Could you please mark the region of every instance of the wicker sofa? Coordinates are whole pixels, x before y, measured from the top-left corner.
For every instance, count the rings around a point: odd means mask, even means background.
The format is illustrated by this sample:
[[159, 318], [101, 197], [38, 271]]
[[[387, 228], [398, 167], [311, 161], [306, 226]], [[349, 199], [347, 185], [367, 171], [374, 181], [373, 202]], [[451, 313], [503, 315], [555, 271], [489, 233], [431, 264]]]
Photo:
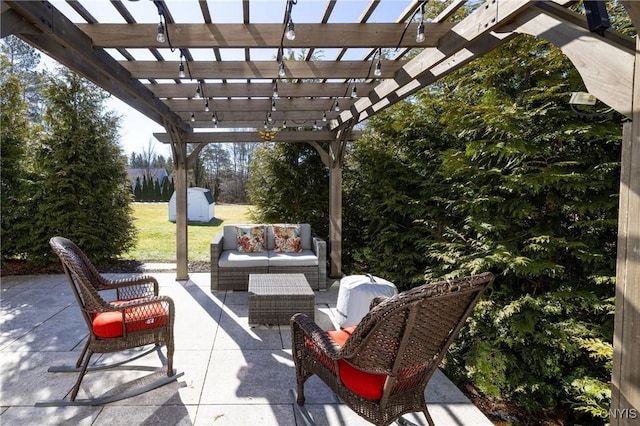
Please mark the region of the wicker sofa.
[[[211, 244], [211, 291], [234, 290], [247, 291], [249, 274], [265, 273], [303, 273], [312, 289], [317, 290], [326, 290], [326, 241], [313, 235], [309, 224], [247, 224], [245, 225], [225, 225], [222, 232], [215, 236]], [[282, 239], [277, 239], [274, 230], [279, 231], [284, 227], [296, 227], [296, 243], [300, 252], [293, 252], [283, 251], [276, 243]], [[243, 250], [240, 234], [248, 228], [262, 230], [264, 237], [263, 247], [256, 251]]]

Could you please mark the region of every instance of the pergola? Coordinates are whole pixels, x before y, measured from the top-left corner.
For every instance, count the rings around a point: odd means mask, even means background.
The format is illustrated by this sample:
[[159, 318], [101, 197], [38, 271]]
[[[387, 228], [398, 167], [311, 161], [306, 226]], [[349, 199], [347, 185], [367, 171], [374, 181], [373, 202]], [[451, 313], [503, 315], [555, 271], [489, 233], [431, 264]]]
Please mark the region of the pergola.
[[[433, 21], [419, 20], [420, 10], [427, 1], [372, 0], [364, 2], [325, 0], [299, 2], [295, 0], [224, 2], [106, 1], [102, 2], [80, 1], [6, 1], [1, 4], [2, 38], [12, 33], [110, 92], [166, 129], [166, 133], [155, 135], [160, 141], [171, 144], [176, 170], [177, 213], [176, 217], [177, 279], [187, 279], [187, 170], [206, 143], [262, 141], [270, 138], [264, 131], [277, 131], [275, 142], [304, 142], [313, 145], [330, 171], [330, 247], [331, 275], [338, 276], [341, 269], [341, 173], [346, 144], [360, 134], [354, 127], [370, 116], [406, 98], [520, 34], [528, 34], [548, 40], [561, 49], [578, 69], [589, 92], [631, 120], [624, 125], [620, 201], [611, 425], [623, 425], [638, 421], [628, 414], [640, 412], [640, 80], [638, 40], [618, 34], [602, 24], [603, 11], [596, 3], [587, 9], [589, 18], [567, 9], [577, 1], [489, 0], [483, 3], [468, 1], [476, 10], [462, 19], [457, 12], [467, 0], [447, 0], [443, 11]], [[635, 27], [640, 29], [640, 2], [622, 1]], [[282, 20], [264, 22], [266, 7], [282, 9]], [[359, 18], [343, 12], [361, 8]], [[296, 38], [290, 40], [286, 32], [295, 28]], [[287, 56], [291, 49], [300, 54], [294, 59]], [[406, 55], [417, 48], [416, 56]]]

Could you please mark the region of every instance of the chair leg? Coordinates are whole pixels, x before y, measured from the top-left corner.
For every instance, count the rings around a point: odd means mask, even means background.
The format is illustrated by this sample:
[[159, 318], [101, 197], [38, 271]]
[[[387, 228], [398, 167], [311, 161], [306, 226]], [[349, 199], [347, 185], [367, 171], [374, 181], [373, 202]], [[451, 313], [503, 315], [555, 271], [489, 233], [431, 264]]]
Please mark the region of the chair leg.
[[84, 360], [81, 371], [79, 372], [77, 380], [72, 390], [71, 397], [70, 395], [70, 400], [73, 401], [75, 400], [79, 390], [80, 385], [87, 371], [87, 369], [91, 356], [92, 358], [93, 352], [89, 351], [85, 359]]
[[296, 404], [294, 404], [294, 411], [299, 414], [302, 418], [306, 426], [316, 426], [315, 422], [308, 411], [304, 405], [304, 397], [302, 397], [302, 403], [300, 403], [300, 393], [296, 393], [293, 389], [290, 389], [290, 393], [294, 396], [295, 401], [296, 399]]
[[81, 365], [85, 355], [88, 349], [90, 342], [91, 336], [89, 336], [79, 357], [76, 363], [76, 368], [80, 368]]
[[426, 407], [423, 411], [424, 414], [429, 425], [431, 426], [435, 426], [433, 421], [427, 408]]
[[305, 402], [304, 387], [304, 382], [302, 382], [299, 378], [297, 381], [297, 395], [296, 402], [299, 406], [303, 406]]
[[174, 347], [173, 340], [166, 345], [167, 347], [167, 376], [171, 377], [174, 373], [173, 368], [173, 363]]

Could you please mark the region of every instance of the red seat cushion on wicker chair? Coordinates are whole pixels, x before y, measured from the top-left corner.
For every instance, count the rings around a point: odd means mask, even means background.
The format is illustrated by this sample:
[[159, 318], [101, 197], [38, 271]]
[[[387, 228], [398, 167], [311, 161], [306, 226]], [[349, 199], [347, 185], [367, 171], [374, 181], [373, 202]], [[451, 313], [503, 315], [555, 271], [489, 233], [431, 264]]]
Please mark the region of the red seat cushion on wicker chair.
[[[167, 324], [168, 316], [168, 310], [159, 302], [155, 303], [126, 309], [125, 313], [127, 324], [127, 332], [130, 332], [164, 326]], [[94, 314], [92, 323], [94, 335], [104, 338], [122, 337], [123, 333], [123, 317], [121, 311], [113, 311], [111, 312], [102, 312]], [[117, 305], [130, 301], [114, 301], [109, 303]]]
[[[378, 400], [381, 398], [385, 381], [388, 375], [367, 373], [360, 370], [354, 367], [344, 360], [339, 360], [340, 378], [344, 385], [353, 392], [367, 399], [374, 400]], [[336, 331], [327, 331], [327, 333], [338, 345], [343, 346], [346, 341], [356, 328], [355, 325], [350, 327]]]

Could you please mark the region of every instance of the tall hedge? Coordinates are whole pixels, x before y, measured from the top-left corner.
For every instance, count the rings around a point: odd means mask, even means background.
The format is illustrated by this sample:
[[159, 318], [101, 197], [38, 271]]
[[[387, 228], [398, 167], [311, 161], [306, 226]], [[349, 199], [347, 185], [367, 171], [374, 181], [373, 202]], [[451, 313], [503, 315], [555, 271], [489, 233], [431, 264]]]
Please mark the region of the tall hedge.
[[402, 104], [370, 119], [368, 134], [354, 145], [345, 174], [345, 231], [349, 239], [346, 264], [350, 272], [372, 272], [395, 281], [402, 289], [439, 278], [490, 270], [499, 276], [446, 358], [446, 373], [461, 383], [469, 383], [490, 399], [517, 404], [534, 414], [559, 409], [571, 423], [601, 424], [607, 420], [610, 394], [614, 290], [621, 125], [621, 117], [597, 105], [588, 116], [576, 114], [567, 103], [572, 92], [582, 87], [579, 75], [560, 51], [543, 42], [522, 36]]

